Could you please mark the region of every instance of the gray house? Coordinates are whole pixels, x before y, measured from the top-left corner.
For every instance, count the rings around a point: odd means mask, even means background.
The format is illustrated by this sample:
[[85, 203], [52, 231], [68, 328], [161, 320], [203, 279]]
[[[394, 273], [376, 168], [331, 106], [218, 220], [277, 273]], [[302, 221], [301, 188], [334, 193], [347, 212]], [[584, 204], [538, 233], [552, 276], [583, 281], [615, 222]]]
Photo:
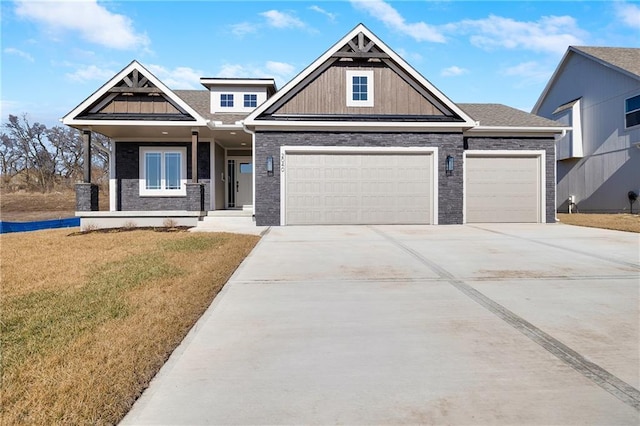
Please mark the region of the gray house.
[[114, 140], [111, 157], [110, 212], [97, 212], [96, 189], [87, 173], [78, 188], [78, 214], [87, 225], [116, 226], [126, 219], [141, 224], [156, 224], [168, 216], [190, 226], [226, 213], [252, 215], [257, 225], [336, 224], [456, 224], [478, 222], [555, 222], [555, 137], [568, 129], [560, 123], [502, 105], [490, 104], [455, 104], [364, 26], [360, 24], [277, 92], [273, 79], [201, 79], [204, 90], [172, 91], [135, 60], [62, 119], [64, 123], [84, 131], [86, 150], [90, 150], [90, 130], [102, 133]]
[[579, 212], [617, 212], [630, 211], [628, 193], [632, 191], [638, 194], [640, 186], [640, 48], [584, 47], [570, 46], [533, 109], [532, 113], [561, 122], [573, 128], [557, 141], [557, 203], [559, 211], [568, 211], [572, 201]]

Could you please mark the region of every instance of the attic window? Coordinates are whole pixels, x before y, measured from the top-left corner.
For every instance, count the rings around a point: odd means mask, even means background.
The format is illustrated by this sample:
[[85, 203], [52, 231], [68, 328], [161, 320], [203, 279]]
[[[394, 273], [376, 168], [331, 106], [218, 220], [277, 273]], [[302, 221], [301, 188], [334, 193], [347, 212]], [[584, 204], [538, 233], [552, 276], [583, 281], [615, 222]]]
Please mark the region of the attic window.
[[232, 94], [221, 94], [220, 97], [220, 107], [233, 107], [234, 105], [234, 95]]
[[640, 95], [635, 96], [625, 100], [625, 125], [627, 129], [634, 126], [640, 125]]
[[346, 105], [349, 107], [374, 107], [374, 91], [373, 70], [361, 70], [351, 69], [346, 71]]
[[257, 107], [257, 95], [255, 94], [244, 94], [244, 107], [247, 108], [253, 108]]

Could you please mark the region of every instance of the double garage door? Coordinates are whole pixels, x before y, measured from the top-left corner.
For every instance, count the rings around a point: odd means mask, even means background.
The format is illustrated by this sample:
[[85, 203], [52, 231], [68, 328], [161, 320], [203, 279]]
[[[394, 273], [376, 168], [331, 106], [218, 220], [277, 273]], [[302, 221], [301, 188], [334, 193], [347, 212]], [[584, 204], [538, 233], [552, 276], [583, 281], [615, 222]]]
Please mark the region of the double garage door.
[[[283, 222], [288, 225], [322, 224], [434, 224], [434, 193], [436, 167], [432, 152], [393, 153], [385, 152], [288, 152], [284, 156], [283, 207]], [[470, 223], [495, 222], [541, 222], [543, 191], [541, 167], [542, 161], [540, 155], [499, 155], [486, 152], [467, 155], [465, 159], [465, 183], [464, 188], [465, 222]]]
[[433, 222], [433, 162], [431, 153], [388, 153], [370, 152], [312, 153], [287, 153], [285, 157], [284, 205], [285, 223], [289, 225], [314, 224], [429, 224]]

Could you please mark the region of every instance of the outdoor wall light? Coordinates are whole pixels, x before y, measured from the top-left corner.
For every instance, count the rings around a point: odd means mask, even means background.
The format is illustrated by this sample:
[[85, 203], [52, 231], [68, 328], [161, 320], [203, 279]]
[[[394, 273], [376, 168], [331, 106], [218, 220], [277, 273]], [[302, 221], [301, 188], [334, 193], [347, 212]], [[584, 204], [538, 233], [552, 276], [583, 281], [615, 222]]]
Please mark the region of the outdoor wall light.
[[268, 176], [273, 176], [274, 170], [273, 156], [269, 156], [267, 157], [266, 166]]
[[450, 176], [453, 174], [454, 166], [454, 157], [449, 155], [446, 157], [445, 164], [445, 168], [446, 176]]

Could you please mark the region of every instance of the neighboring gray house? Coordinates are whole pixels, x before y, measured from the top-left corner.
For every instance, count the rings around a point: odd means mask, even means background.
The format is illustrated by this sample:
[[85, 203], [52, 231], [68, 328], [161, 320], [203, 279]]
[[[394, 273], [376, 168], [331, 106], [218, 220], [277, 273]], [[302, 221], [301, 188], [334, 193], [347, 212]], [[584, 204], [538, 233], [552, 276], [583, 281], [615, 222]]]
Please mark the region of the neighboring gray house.
[[85, 131], [85, 146], [89, 149], [91, 129], [114, 139], [111, 158], [110, 212], [97, 212], [96, 190], [86, 173], [84, 183], [78, 185], [78, 214], [84, 223], [108, 227], [133, 218], [138, 224], [157, 223], [167, 216], [194, 226], [203, 215], [235, 214], [238, 210], [254, 216], [257, 225], [330, 224], [456, 224], [476, 222], [555, 222], [555, 136], [567, 130], [562, 124], [502, 105], [488, 104], [455, 104], [361, 24], [357, 26], [278, 92], [272, 79], [200, 79], [206, 90], [172, 91], [135, 60], [65, 117], [63, 123]]
[[[629, 211], [628, 193], [632, 191], [638, 194], [640, 187], [640, 48], [588, 47], [578, 47], [570, 46], [533, 109], [533, 113], [572, 126], [572, 130], [558, 140], [556, 152], [557, 160], [557, 203], [559, 211], [568, 212], [571, 196], [579, 212], [618, 212]], [[640, 207], [637, 203], [633, 211]]]

